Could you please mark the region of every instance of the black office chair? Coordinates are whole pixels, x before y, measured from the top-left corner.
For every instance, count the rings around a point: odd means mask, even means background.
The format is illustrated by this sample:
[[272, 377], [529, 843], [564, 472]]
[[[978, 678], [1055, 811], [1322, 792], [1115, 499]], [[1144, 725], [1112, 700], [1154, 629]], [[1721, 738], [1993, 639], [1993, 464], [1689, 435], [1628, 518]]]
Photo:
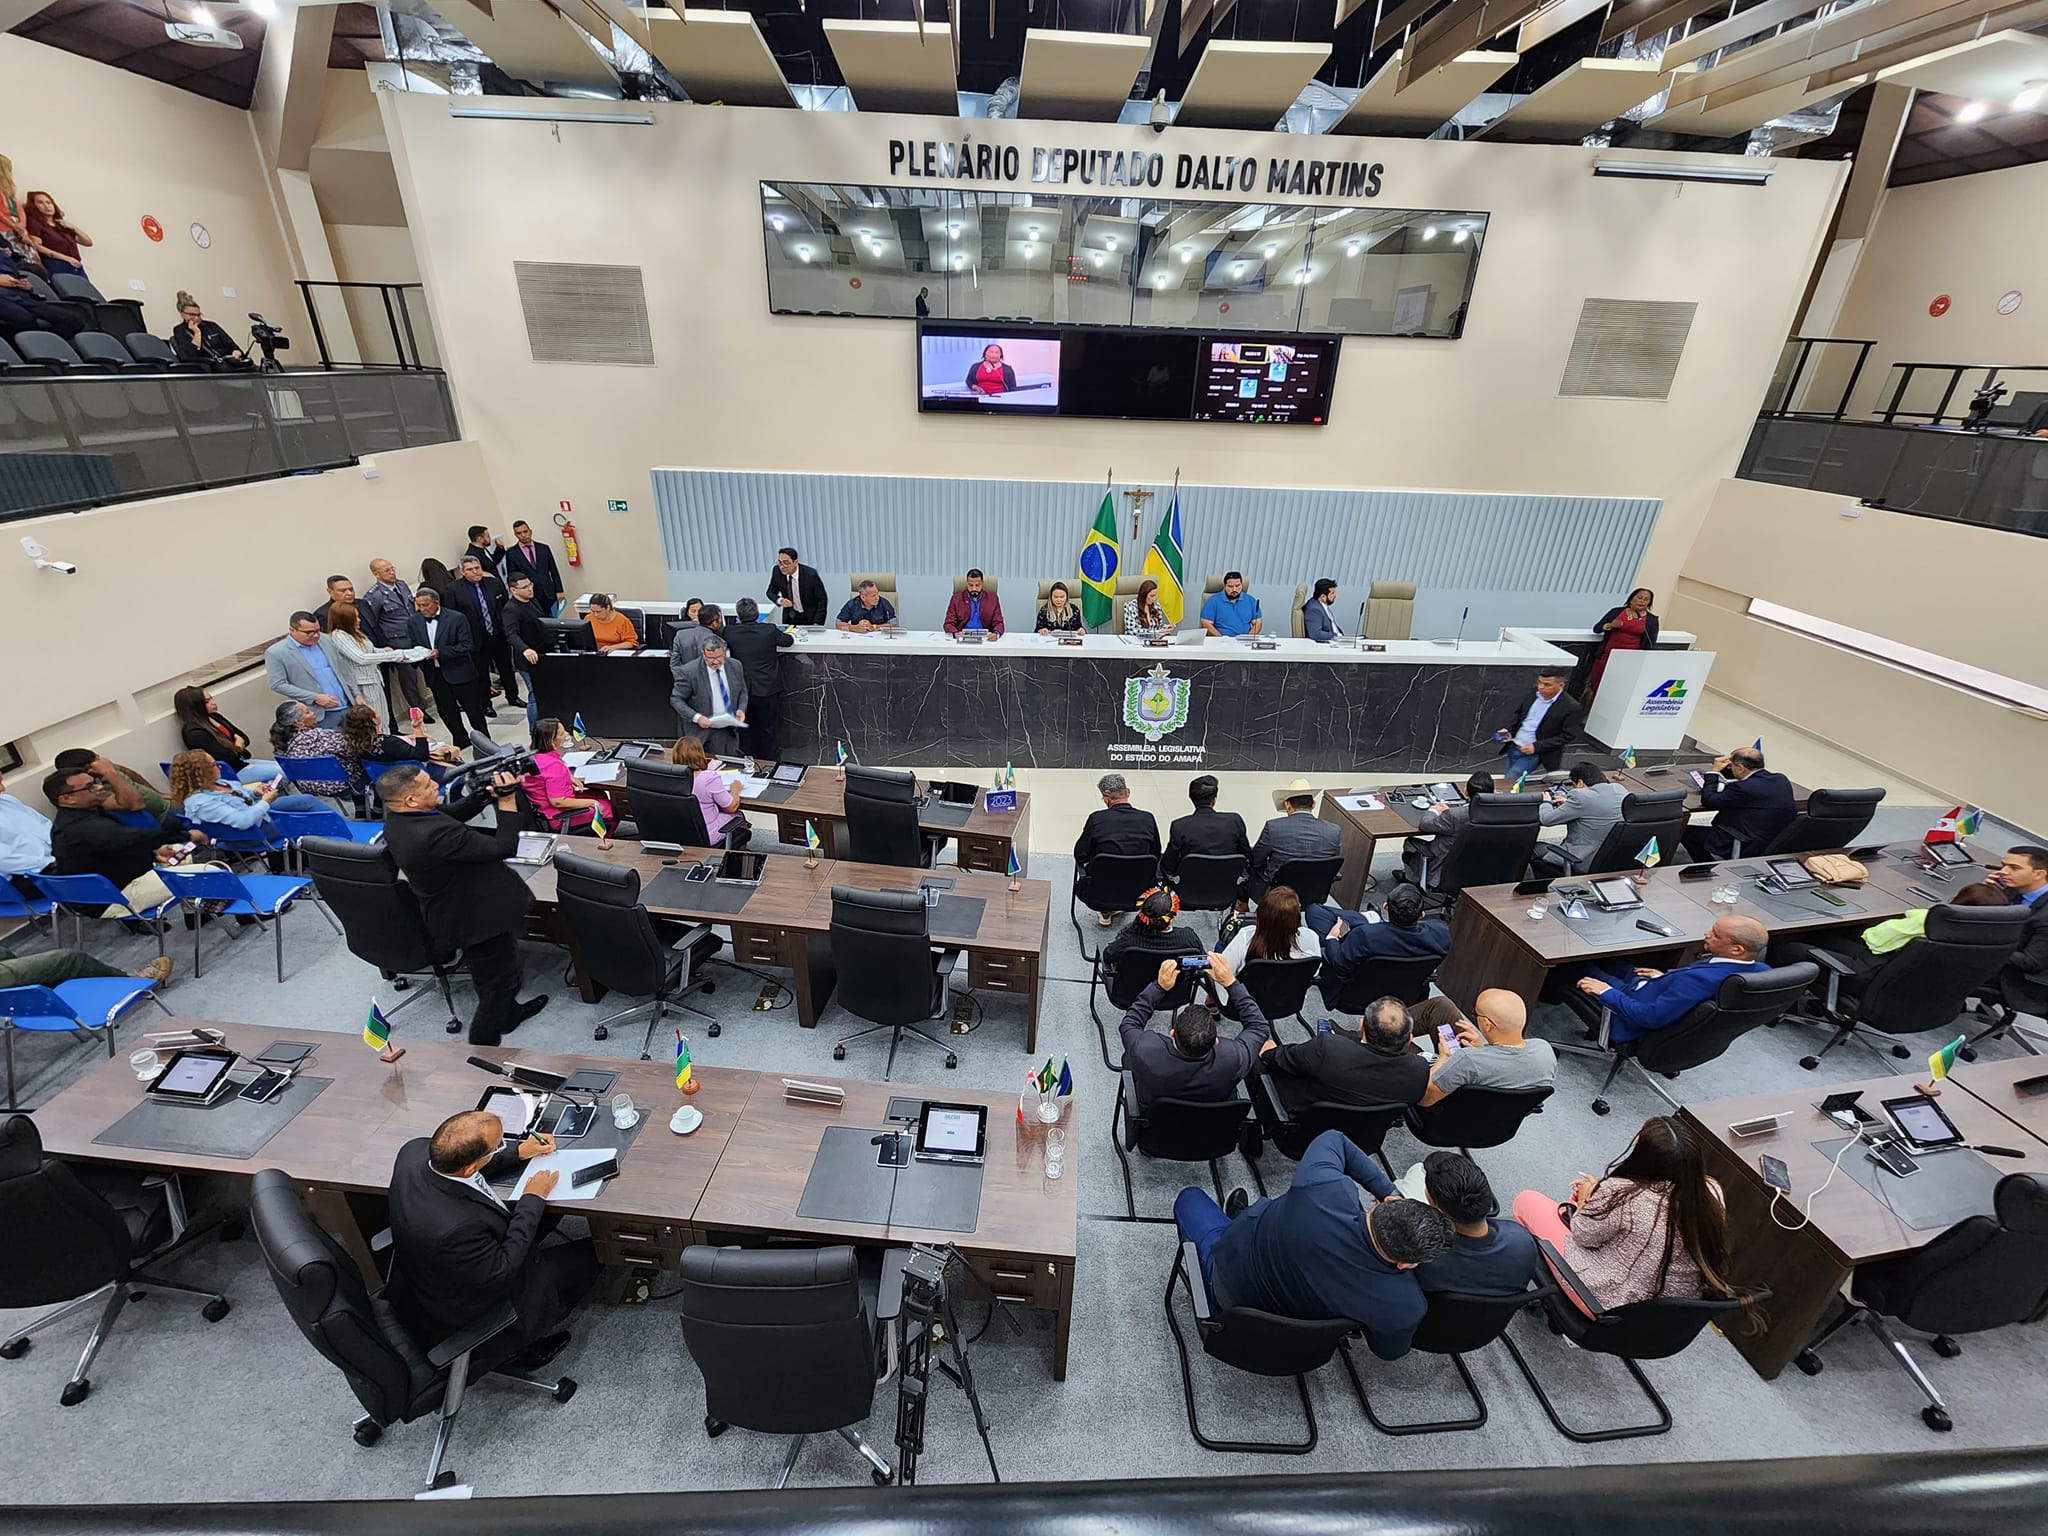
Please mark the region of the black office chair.
[[1425, 1316], [1413, 1335], [1412, 1348], [1416, 1354], [1449, 1355], [1473, 1406], [1473, 1413], [1461, 1418], [1423, 1422], [1393, 1422], [1383, 1419], [1373, 1407], [1367, 1390], [1347, 1348], [1343, 1358], [1361, 1405], [1368, 1419], [1379, 1432], [1394, 1436], [1479, 1429], [1488, 1419], [1488, 1407], [1463, 1357], [1503, 1337], [1515, 1316], [1526, 1307], [1540, 1304], [1556, 1293], [1556, 1286], [1547, 1284], [1505, 1296], [1483, 1296], [1444, 1292], [1427, 1292]]
[[1226, 912], [1234, 909], [1249, 862], [1243, 854], [1189, 854], [1182, 858], [1170, 882], [1179, 897], [1182, 915], [1198, 912]]
[[693, 992], [714, 993], [715, 984], [701, 975], [701, 968], [723, 945], [709, 924], [694, 924], [670, 941], [656, 931], [653, 919], [640, 901], [641, 880], [637, 869], [588, 857], [560, 844], [554, 853], [558, 911], [567, 930], [583, 976], [607, 988], [646, 999], [601, 1020], [593, 1029], [593, 1040], [608, 1039], [610, 1024], [651, 1006], [641, 1059], [650, 1060], [653, 1033], [672, 1008], [706, 1020], [708, 1036], [720, 1035], [720, 1023], [711, 1015], [680, 1002]]
[[1343, 863], [1342, 856], [1333, 855], [1325, 858], [1291, 858], [1277, 869], [1266, 887], [1287, 886], [1294, 890], [1304, 908], [1327, 901], [1335, 881], [1341, 874]]
[[1412, 1106], [1406, 1113], [1406, 1128], [1413, 1137], [1431, 1147], [1455, 1148], [1469, 1156], [1472, 1148], [1487, 1149], [1511, 1142], [1528, 1116], [1541, 1113], [1554, 1088], [1548, 1087], [1514, 1090], [1467, 1087], [1457, 1088], [1430, 1106]]
[[1623, 798], [1620, 821], [1610, 828], [1580, 874], [1592, 875], [1630, 870], [1641, 866], [1638, 856], [1654, 838], [1662, 860], [1677, 861], [1689, 817], [1685, 806], [1686, 791], [1676, 790], [1630, 793]]
[[1077, 916], [1082, 905], [1098, 913], [1129, 913], [1146, 891], [1160, 883], [1157, 857], [1150, 854], [1098, 854], [1076, 869], [1070, 893], [1070, 916], [1083, 958], [1092, 962], [1097, 956], [1088, 950], [1085, 932]]
[[[1188, 1422], [1195, 1441], [1210, 1451], [1307, 1455], [1318, 1443], [1319, 1429], [1306, 1383], [1307, 1374], [1327, 1364], [1358, 1326], [1348, 1319], [1298, 1320], [1246, 1307], [1217, 1308], [1209, 1293], [1193, 1242], [1181, 1241], [1166, 1287], [1164, 1305], [1179, 1357]], [[1256, 1375], [1294, 1378], [1307, 1427], [1307, 1439], [1295, 1442], [1218, 1441], [1203, 1432], [1197, 1417], [1189, 1352], [1175, 1312], [1174, 1296], [1177, 1285], [1186, 1288], [1198, 1338], [1206, 1355], [1234, 1368]]]
[[898, 1048], [906, 1034], [943, 1051], [947, 1069], [957, 1068], [957, 1057], [949, 1046], [913, 1026], [944, 1014], [947, 978], [960, 952], [935, 948], [930, 941], [928, 912], [920, 893], [863, 890], [833, 886], [829, 941], [837, 978], [836, 999], [848, 1011], [871, 1026], [840, 1038], [834, 1045], [833, 1060], [844, 1060], [847, 1043], [884, 1030], [890, 1031], [890, 1050], [882, 1079], [888, 1080]]
[[647, 619], [644, 609], [636, 607], [619, 606], [614, 610], [628, 620], [637, 635], [641, 637], [644, 647], [656, 643], [648, 639]]
[[2005, 1040], [2018, 1047], [2027, 1055], [2041, 1055], [2028, 1030], [2019, 1024], [2019, 1015], [2030, 1014], [2036, 1017], [2048, 1017], [2048, 1010], [2034, 994], [2039, 988], [2017, 977], [2010, 969], [2002, 969], [2001, 974], [1974, 992], [1971, 1005], [1973, 1017], [1988, 1015], [1993, 1022], [1969, 1039], [1958, 1052], [1965, 1061], [1977, 1060], [1976, 1047], [1987, 1040]]
[[1509, 883], [1520, 880], [1539, 837], [1541, 798], [1535, 795], [1483, 794], [1471, 798], [1469, 819], [1431, 884], [1425, 866], [1424, 895], [1437, 904], [1449, 904], [1466, 887]]
[[[1125, 950], [1111, 963], [1099, 953], [1091, 965], [1089, 1004], [1105, 1064], [1113, 1073], [1123, 1070], [1120, 1054], [1113, 1056], [1107, 1041], [1107, 1024], [1097, 1008], [1097, 993], [1105, 993], [1119, 1020], [1157, 976], [1162, 957], [1149, 951]], [[1171, 1011], [1194, 999], [1196, 971], [1182, 970], [1160, 1009], [1169, 1016]]]
[[692, 770], [682, 765], [647, 759], [628, 759], [625, 765], [625, 782], [633, 820], [641, 839], [672, 842], [687, 847], [707, 847], [712, 843], [700, 804], [691, 788]]
[[0, 1119], [0, 1234], [5, 1234], [10, 1257], [0, 1268], [0, 1309], [10, 1310], [63, 1304], [9, 1335], [0, 1346], [0, 1359], [18, 1360], [32, 1347], [32, 1334], [105, 1302], [72, 1376], [59, 1393], [62, 1406], [75, 1406], [91, 1393], [91, 1366], [128, 1302], [151, 1290], [206, 1299], [201, 1316], [213, 1323], [228, 1315], [230, 1304], [223, 1295], [164, 1280], [143, 1270], [170, 1260], [201, 1234], [184, 1226], [175, 1180], [165, 1177], [145, 1178], [114, 1170], [76, 1169], [44, 1155], [37, 1126], [29, 1116], [17, 1114]]
[[[1995, 978], [2018, 945], [2028, 914], [2023, 907], [1958, 907], [1942, 905], [1928, 909], [1924, 934], [1887, 955], [1874, 970], [1858, 973], [1839, 955], [1814, 945], [1800, 951], [1819, 966], [1826, 989], [1819, 1014], [1800, 1012], [1793, 1019], [1834, 1029], [1819, 1053], [1801, 1059], [1801, 1066], [1811, 1070], [1836, 1046], [1861, 1029], [1892, 1036], [1951, 1028], [1974, 992]], [[1914, 1053], [1894, 1042], [1891, 1053], [1902, 1060]]]
[[[1316, 1101], [1295, 1112], [1288, 1108], [1274, 1076], [1262, 1070], [1255, 1074], [1255, 1105], [1262, 1135], [1292, 1161], [1299, 1161], [1313, 1141], [1326, 1130], [1337, 1129], [1361, 1151], [1379, 1160], [1390, 1179], [1394, 1176], [1383, 1152], [1384, 1138], [1393, 1127], [1402, 1124], [1409, 1106], [1394, 1103], [1361, 1105], [1335, 1101]], [[1252, 1165], [1262, 1191], [1264, 1187], [1256, 1161]]]
[[1741, 858], [1747, 853], [1764, 856], [1790, 855], [1847, 848], [1862, 836], [1887, 792], [1882, 789], [1813, 789], [1807, 806], [1761, 850], [1746, 850], [1738, 839], [1732, 857]]
[[920, 827], [916, 778], [907, 771], [871, 768], [850, 764], [845, 767], [844, 798], [845, 817], [843, 857], [851, 861], [914, 868], [931, 868], [944, 838], [925, 834]]
[[439, 1419], [425, 1486], [429, 1490], [452, 1486], [458, 1479], [442, 1465], [469, 1382], [491, 1374], [568, 1402], [578, 1387], [568, 1376], [550, 1380], [507, 1368], [503, 1363], [517, 1351], [517, 1320], [515, 1303], [506, 1300], [468, 1328], [423, 1352], [401, 1322], [389, 1299], [391, 1284], [372, 1297], [354, 1260], [306, 1215], [297, 1189], [280, 1169], [263, 1169], [253, 1176], [250, 1203], [251, 1221], [264, 1261], [296, 1326], [317, 1352], [342, 1372], [366, 1413], [352, 1427], [357, 1445], [376, 1446], [389, 1423], [409, 1423], [438, 1409]]
[[[1538, 1244], [1556, 1287], [1541, 1303], [1551, 1330], [1582, 1349], [1620, 1359], [1654, 1408], [1657, 1417], [1650, 1424], [1587, 1430], [1566, 1424], [1509, 1332], [1500, 1336], [1557, 1431], [1579, 1444], [1655, 1436], [1668, 1432], [1673, 1423], [1669, 1409], [1637, 1362], [1672, 1357], [1684, 1351], [1709, 1324], [1728, 1326], [1745, 1306], [1745, 1300], [1658, 1298], [1605, 1310], [1549, 1242], [1539, 1237]], [[1747, 1305], [1757, 1306], [1769, 1301], [1772, 1292], [1761, 1286], [1746, 1293]], [[1593, 1315], [1573, 1303], [1568, 1293], [1577, 1295]]]
[[1266, 1019], [1276, 1027], [1281, 1018], [1292, 1015], [1306, 1030], [1308, 1026], [1302, 1015], [1308, 992], [1314, 984], [1322, 963], [1316, 956], [1295, 959], [1249, 958], [1238, 968], [1237, 976]]
[[1627, 1041], [1610, 1041], [1612, 1012], [1574, 988], [1564, 1000], [1581, 1017], [1597, 1016], [1598, 1045], [1590, 1046], [1552, 1042], [1556, 1050], [1594, 1058], [1611, 1057], [1611, 1067], [1591, 1105], [1595, 1114], [1604, 1116], [1611, 1109], [1605, 1095], [1625, 1066], [1634, 1065], [1638, 1076], [1675, 1111], [1681, 1106], [1652, 1074], [1674, 1080], [1681, 1071], [1718, 1059], [1742, 1034], [1776, 1022], [1795, 1006], [1818, 977], [1819, 967], [1809, 961], [1757, 972], [1731, 974], [1722, 981], [1714, 996], [1697, 1005], [1674, 1024]]
[[[681, 1324], [685, 1345], [705, 1384], [705, 1431], [714, 1438], [731, 1426], [793, 1437], [775, 1487], [784, 1487], [809, 1436], [833, 1431], [867, 1458], [874, 1483], [886, 1486], [894, 1476], [890, 1464], [865, 1441], [856, 1428], [870, 1416], [877, 1373], [878, 1325], [869, 1319], [853, 1247], [741, 1249], [691, 1245], [681, 1254]], [[901, 1281], [897, 1275], [892, 1308], [887, 1276], [879, 1309], [885, 1320], [900, 1310]]]
[[465, 1026], [455, 1013], [451, 979], [463, 969], [455, 954], [436, 953], [411, 885], [402, 881], [390, 851], [382, 844], [360, 844], [344, 839], [308, 836], [298, 842], [319, 900], [340, 923], [349, 952], [375, 967], [400, 992], [413, 991], [385, 1014], [387, 1021], [431, 991], [413, 989], [413, 978], [431, 976], [437, 982], [449, 1012], [446, 1033], [460, 1033]]
[[1895, 1356], [1929, 1401], [1921, 1416], [1929, 1428], [1944, 1433], [1953, 1427], [1944, 1400], [1900, 1339], [1886, 1325], [1887, 1318], [1932, 1336], [1936, 1354], [1952, 1359], [1961, 1352], [1952, 1334], [1984, 1331], [2037, 1319], [2048, 1306], [2048, 1182], [2036, 1175], [2015, 1172], [2000, 1179], [1993, 1192], [1994, 1214], [1969, 1216], [1920, 1247], [1900, 1256], [1857, 1266], [1852, 1283], [1852, 1302], [1794, 1361], [1810, 1376], [1823, 1368], [1818, 1350], [1850, 1323], [1862, 1322]]
[[1141, 1105], [1132, 1072], [1120, 1072], [1118, 1094], [1112, 1112], [1112, 1147], [1123, 1170], [1129, 1219], [1137, 1220], [1129, 1150], [1135, 1150], [1160, 1161], [1207, 1163], [1218, 1203], [1225, 1198], [1219, 1159], [1240, 1148], [1251, 1101], [1245, 1083], [1236, 1084], [1231, 1097], [1221, 1100], [1160, 1099]]
[[1326, 975], [1318, 976], [1317, 988], [1326, 1006], [1338, 1012], [1362, 1015], [1371, 1002], [1389, 995], [1412, 1007], [1428, 997], [1430, 984], [1442, 962], [1439, 956], [1373, 957], [1353, 969], [1333, 990]]

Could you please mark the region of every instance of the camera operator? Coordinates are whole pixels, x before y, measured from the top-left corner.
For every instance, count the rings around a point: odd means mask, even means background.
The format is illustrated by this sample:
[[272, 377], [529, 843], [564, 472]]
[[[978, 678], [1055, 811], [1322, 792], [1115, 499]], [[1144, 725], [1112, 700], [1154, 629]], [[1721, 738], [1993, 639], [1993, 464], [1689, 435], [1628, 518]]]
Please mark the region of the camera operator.
[[[547, 1005], [546, 994], [518, 1002], [522, 976], [516, 937], [533, 899], [525, 882], [505, 861], [517, 851], [518, 833], [514, 818], [517, 773], [500, 770], [491, 775], [489, 785], [445, 803], [439, 784], [414, 763], [390, 767], [376, 780], [376, 791], [385, 808], [385, 843], [418, 897], [428, 934], [438, 952], [461, 950], [478, 995], [468, 1037], [470, 1044], [490, 1046]], [[488, 831], [463, 824], [493, 799], [498, 812], [495, 828]]]

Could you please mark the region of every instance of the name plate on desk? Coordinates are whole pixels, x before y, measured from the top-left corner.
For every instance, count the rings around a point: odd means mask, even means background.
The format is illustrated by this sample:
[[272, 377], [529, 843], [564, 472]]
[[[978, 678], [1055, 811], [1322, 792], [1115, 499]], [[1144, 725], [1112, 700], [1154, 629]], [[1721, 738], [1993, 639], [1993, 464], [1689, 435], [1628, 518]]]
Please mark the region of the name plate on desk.
[[1057, 633], [1055, 637], [1057, 644], [1065, 646], [1079, 646], [1083, 644], [1084, 636], [1076, 633]]
[[1256, 651], [1268, 651], [1277, 649], [1278, 645], [1277, 639], [1255, 638], [1251, 642], [1250, 648]]
[[984, 630], [963, 630], [958, 632], [957, 637], [959, 643], [972, 645], [985, 643], [988, 638], [988, 632]]
[[1015, 812], [1018, 807], [1018, 792], [1013, 789], [990, 789], [984, 792], [983, 810], [990, 813]]
[[1154, 633], [1146, 638], [1144, 644], [1148, 647], [1165, 648], [1171, 646], [1172, 642], [1170, 635]]

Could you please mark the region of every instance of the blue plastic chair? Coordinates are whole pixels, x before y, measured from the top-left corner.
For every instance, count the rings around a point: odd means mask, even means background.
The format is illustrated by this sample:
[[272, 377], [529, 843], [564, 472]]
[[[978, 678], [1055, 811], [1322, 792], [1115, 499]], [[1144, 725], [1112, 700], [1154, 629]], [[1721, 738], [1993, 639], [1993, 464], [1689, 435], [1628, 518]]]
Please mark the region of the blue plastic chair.
[[53, 914], [57, 904], [46, 896], [31, 897], [23, 895], [6, 877], [0, 877], [0, 919], [24, 918], [33, 929], [45, 916], [51, 917], [51, 935], [54, 943], [57, 937], [57, 922]]
[[340, 791], [304, 791], [323, 794], [328, 798], [348, 798], [361, 805], [365, 798], [365, 791], [356, 789], [345, 765], [339, 758], [331, 755], [297, 757], [280, 755], [274, 759], [287, 777], [302, 789], [309, 783], [341, 784], [345, 787]]
[[257, 857], [287, 850], [291, 841], [278, 829], [261, 824], [255, 828], [243, 829], [194, 819], [191, 827], [207, 836], [212, 847], [226, 854]]
[[272, 822], [295, 850], [302, 838], [309, 836], [326, 837], [362, 844], [374, 844], [382, 841], [384, 829], [381, 824], [349, 819], [332, 810], [294, 812], [272, 811]]
[[113, 1030], [120, 1016], [137, 1001], [146, 996], [169, 1017], [169, 1011], [156, 994], [157, 982], [144, 978], [73, 978], [54, 987], [31, 986], [0, 989], [0, 1037], [4, 1037], [7, 1110], [16, 1109], [14, 1037], [17, 1032], [66, 1032], [104, 1038], [110, 1060], [115, 1053]]
[[[276, 946], [277, 979], [283, 981], [281, 916], [312, 884], [310, 877], [291, 875], [240, 875], [214, 866], [196, 870], [160, 869], [159, 874], [173, 894], [181, 900], [223, 903], [221, 916], [250, 917], [272, 928]], [[194, 977], [200, 975], [202, 926], [194, 928]], [[335, 920], [321, 908], [332, 927]]]
[[172, 900], [139, 910], [130, 904], [120, 888], [104, 875], [90, 873], [71, 875], [37, 875], [29, 877], [56, 910], [72, 912], [79, 946], [83, 948], [83, 922], [87, 916], [117, 920], [130, 920], [145, 923], [155, 932], [160, 956], [164, 951], [164, 916], [178, 905]]

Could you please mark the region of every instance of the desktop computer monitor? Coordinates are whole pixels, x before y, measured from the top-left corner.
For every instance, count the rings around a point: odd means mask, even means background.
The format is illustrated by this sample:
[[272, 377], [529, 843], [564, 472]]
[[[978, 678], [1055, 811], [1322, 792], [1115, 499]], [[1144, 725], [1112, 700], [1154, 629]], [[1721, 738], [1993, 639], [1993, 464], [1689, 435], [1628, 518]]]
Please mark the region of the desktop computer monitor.
[[569, 619], [541, 618], [540, 623], [547, 639], [546, 651], [550, 653], [577, 651], [591, 652], [596, 649], [592, 629], [587, 619]]

